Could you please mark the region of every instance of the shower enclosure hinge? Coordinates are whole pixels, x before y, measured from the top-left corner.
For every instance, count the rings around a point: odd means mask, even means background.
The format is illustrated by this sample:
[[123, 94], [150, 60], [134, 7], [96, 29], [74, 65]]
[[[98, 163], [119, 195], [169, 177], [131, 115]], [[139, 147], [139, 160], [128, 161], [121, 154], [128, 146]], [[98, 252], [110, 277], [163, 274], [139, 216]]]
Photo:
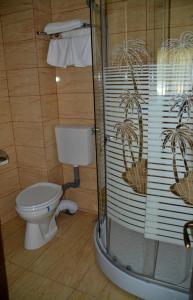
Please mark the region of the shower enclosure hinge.
[[96, 132], [100, 132], [100, 129], [98, 128], [94, 128], [96, 127], [92, 128], [92, 133], [95, 134]]

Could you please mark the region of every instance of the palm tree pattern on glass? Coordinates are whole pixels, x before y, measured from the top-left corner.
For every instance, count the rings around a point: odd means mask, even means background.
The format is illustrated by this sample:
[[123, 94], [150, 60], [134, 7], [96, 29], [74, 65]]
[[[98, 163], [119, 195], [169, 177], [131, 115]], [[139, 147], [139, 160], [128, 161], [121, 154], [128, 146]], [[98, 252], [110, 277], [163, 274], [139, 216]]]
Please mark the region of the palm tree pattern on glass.
[[[187, 148], [193, 149], [193, 132], [186, 123], [182, 123], [183, 118], [187, 115], [190, 119], [191, 109], [193, 102], [193, 92], [188, 92], [190, 93], [185, 93], [181, 95], [177, 95], [174, 99], [173, 97], [174, 103], [170, 109], [170, 111], [177, 111], [178, 123], [174, 129], [169, 128], [164, 130], [162, 133], [163, 139], [162, 148], [166, 149], [167, 144], [170, 143], [171, 153], [172, 151], [173, 166], [173, 170], [174, 176], [176, 183], [170, 187], [171, 192], [180, 197], [187, 203], [193, 205], [193, 173], [190, 169], [186, 157]], [[179, 178], [176, 161], [177, 149], [179, 149], [183, 160], [185, 169], [184, 178]]]
[[162, 57], [164, 61], [160, 61], [160, 63], [171, 63], [171, 60], [174, 65], [174, 63], [178, 64], [182, 62], [184, 64], [188, 64], [188, 63], [192, 64], [192, 59], [193, 53], [192, 55], [193, 43], [193, 32], [191, 31], [186, 31], [188, 32], [184, 32], [181, 34], [179, 39], [169, 39], [164, 42], [160, 51], [161, 57]]
[[137, 128], [130, 119], [126, 119], [122, 122], [120, 122], [116, 123], [114, 127], [116, 128], [116, 139], [120, 134], [123, 150], [123, 158], [125, 169], [127, 172], [128, 170], [126, 155], [126, 150], [125, 148], [126, 144], [128, 145], [130, 152], [132, 160], [132, 164], [135, 166], [136, 165], [135, 160], [135, 159], [132, 148], [132, 143], [134, 139], [138, 145], [138, 137], [136, 133]]
[[[172, 70], [172, 74], [174, 74], [174, 78], [169, 79], [175, 81], [175, 75], [177, 84], [176, 89], [179, 94], [172, 98], [173, 104], [170, 109], [170, 112], [177, 112], [178, 123], [174, 129], [169, 128], [164, 130], [162, 133], [163, 139], [162, 148], [165, 149], [168, 143], [169, 143], [172, 154], [173, 166], [173, 170], [175, 181], [170, 188], [171, 192], [183, 199], [188, 204], [193, 205], [193, 172], [190, 168], [186, 157], [187, 151], [193, 149], [193, 133], [185, 119], [187, 120], [191, 117], [191, 113], [193, 102], [193, 88], [187, 93], [187, 85], [192, 83], [193, 53], [193, 31], [182, 32], [179, 39], [168, 39], [163, 44], [158, 55], [158, 64], [168, 64]], [[180, 179], [177, 164], [177, 152], [180, 152], [184, 165], [184, 177]], [[178, 80], [180, 75], [180, 81]]]
[[[135, 40], [129, 39], [122, 44], [114, 53], [115, 57], [113, 64], [119, 67], [120, 71], [122, 66], [127, 66], [127, 71], [130, 75], [133, 85], [133, 92], [128, 89], [123, 91], [119, 97], [120, 101], [120, 107], [124, 105], [124, 111], [125, 117], [123, 122], [115, 124], [115, 128], [117, 131], [117, 138], [120, 134], [123, 147], [123, 159], [125, 168], [125, 172], [123, 172], [122, 177], [135, 191], [142, 194], [146, 194], [147, 160], [143, 158], [143, 119], [142, 106], [145, 102], [144, 98], [140, 95], [136, 78], [135, 69], [142, 71], [144, 62], [149, 56], [147, 49], [145, 47], [145, 42], [141, 40]], [[132, 163], [131, 168], [128, 168], [126, 156], [125, 145], [125, 137], [127, 140], [127, 145], [129, 149], [131, 156]], [[132, 143], [135, 141], [139, 148], [138, 153], [138, 159], [137, 161], [132, 150]], [[128, 117], [128, 115], [132, 116], [137, 111], [138, 121], [138, 128], [134, 125], [132, 121]], [[125, 133], [123, 138], [121, 134], [121, 127], [125, 128], [125, 121], [127, 124], [127, 137]]]

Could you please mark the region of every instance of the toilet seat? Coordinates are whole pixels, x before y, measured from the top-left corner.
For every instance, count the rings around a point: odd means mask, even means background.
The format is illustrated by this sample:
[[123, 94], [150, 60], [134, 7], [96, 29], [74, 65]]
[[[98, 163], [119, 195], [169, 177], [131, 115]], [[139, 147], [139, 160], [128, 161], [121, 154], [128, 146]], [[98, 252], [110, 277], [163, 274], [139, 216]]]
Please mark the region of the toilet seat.
[[62, 187], [59, 185], [51, 183], [44, 182], [42, 183], [38, 183], [28, 187], [25, 189], [17, 196], [16, 201], [16, 206], [19, 210], [28, 211], [33, 211], [48, 207], [54, 203], [58, 200], [59, 200], [62, 195]]

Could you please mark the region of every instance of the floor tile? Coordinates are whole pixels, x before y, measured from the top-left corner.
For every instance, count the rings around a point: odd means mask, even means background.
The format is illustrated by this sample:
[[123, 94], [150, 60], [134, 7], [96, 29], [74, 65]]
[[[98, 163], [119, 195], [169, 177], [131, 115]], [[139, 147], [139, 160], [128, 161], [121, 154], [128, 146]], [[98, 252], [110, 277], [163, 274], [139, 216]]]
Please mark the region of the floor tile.
[[65, 267], [66, 260], [68, 264], [74, 262], [71, 258], [71, 252], [73, 255], [75, 247], [81, 247], [92, 235], [93, 228], [93, 224], [91, 221], [92, 217], [87, 215], [88, 214], [78, 214], [75, 221], [73, 221], [72, 225], [67, 228], [61, 229], [60, 227], [60, 234], [58, 234], [56, 239], [52, 245], [47, 249], [44, 252], [30, 267], [30, 270], [35, 272], [39, 274], [46, 274], [48, 277], [56, 267], [54, 266], [60, 266], [59, 273], [61, 268]]
[[12, 252], [8, 255], [7, 254], [7, 259], [8, 261], [13, 263], [24, 268], [29, 268], [40, 256], [40, 255], [44, 253], [46, 249], [48, 249], [55, 241], [55, 239], [54, 239], [42, 247], [38, 249], [34, 250], [28, 250], [24, 249], [23, 243], [14, 249], [16, 250]]
[[7, 237], [4, 241], [3, 244], [5, 256], [7, 256], [14, 252], [16, 248], [20, 246], [23, 247], [24, 243], [24, 237], [25, 229], [26, 228], [22, 227], [14, 233], [9, 236], [11, 237]]
[[19, 217], [17, 216], [15, 217], [9, 221], [3, 224], [2, 224], [1, 228], [2, 230], [2, 234], [3, 240], [7, 240], [5, 239], [10, 238], [10, 236], [20, 229], [25, 226], [25, 222]]
[[74, 288], [76, 288], [79, 284], [82, 278], [86, 273], [91, 265], [93, 264], [95, 260], [94, 251], [94, 247], [93, 243], [90, 239], [86, 241], [84, 239], [80, 239], [71, 249], [71, 251], [66, 252], [62, 258], [62, 259], [58, 260], [55, 265], [54, 265], [47, 271], [46, 276], [56, 281], [70, 286]]
[[[90, 227], [94, 228], [95, 221], [96, 217], [95, 215], [79, 212], [76, 215], [72, 216], [69, 217], [71, 218], [66, 218], [66, 216], [64, 213], [64, 221], [60, 224], [59, 231], [57, 235], [59, 237], [63, 239], [72, 239], [74, 236], [77, 240], [80, 237], [84, 236], [89, 237], [88, 227], [89, 228]], [[69, 227], [67, 222], [71, 223]], [[72, 219], [72, 223], [71, 221]]]
[[97, 263], [94, 263], [85, 275], [80, 282], [80, 283], [77, 288], [79, 290], [83, 292], [96, 297], [97, 296], [99, 296], [108, 282], [108, 280], [107, 278], [102, 272], [96, 264]]
[[[76, 291], [74, 292], [73, 292], [71, 296], [70, 296], [68, 300], [93, 300], [97, 299], [87, 294], [77, 291]], [[102, 298], [100, 299], [102, 300]]]
[[25, 271], [19, 279], [14, 282], [10, 289], [10, 300], [53, 300], [55, 299], [60, 300], [64, 300], [68, 298], [72, 293], [73, 289], [70, 288], [62, 285], [33, 273]]
[[62, 213], [58, 216], [57, 221], [59, 229], [56, 237], [44, 246], [36, 250], [29, 251], [24, 249], [23, 245], [24, 241], [25, 223], [18, 217], [3, 225], [4, 242], [4, 246], [6, 258], [6, 267], [10, 297], [10, 300], [50, 300], [59, 299], [78, 300], [137, 300], [138, 298], [128, 294], [111, 283], [98, 267], [95, 260], [95, 252], [93, 238], [93, 232], [96, 220], [96, 216], [88, 213], [79, 212], [73, 216]]
[[100, 299], [107, 300], [137, 300], [138, 298], [130, 294], [129, 294], [118, 287], [111, 282], [109, 281], [105, 287], [97, 298], [97, 300], [102, 300]]
[[8, 285], [9, 289], [10, 289], [14, 282], [23, 274], [25, 270], [22, 268], [12, 263], [8, 262], [6, 262], [6, 269]]

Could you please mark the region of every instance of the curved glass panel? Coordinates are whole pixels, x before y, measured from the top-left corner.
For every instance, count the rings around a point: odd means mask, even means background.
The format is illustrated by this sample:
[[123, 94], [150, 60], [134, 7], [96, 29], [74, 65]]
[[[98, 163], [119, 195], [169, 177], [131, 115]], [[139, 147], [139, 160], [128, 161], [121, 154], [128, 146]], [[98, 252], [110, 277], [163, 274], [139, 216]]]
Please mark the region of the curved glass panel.
[[[163, 284], [168, 284], [174, 287], [188, 291], [190, 287], [192, 268], [192, 249], [186, 250], [184, 246], [183, 235], [183, 227], [186, 222], [193, 220], [193, 158], [192, 154], [193, 144], [193, 21], [191, 13], [193, 6], [192, 1], [159, 0], [135, 1], [130, 0], [126, 1], [106, 0], [95, 5], [92, 10], [95, 101], [97, 135], [97, 147], [99, 190], [99, 213], [101, 238], [107, 254], [124, 268], [145, 277], [154, 279]], [[191, 230], [188, 237], [192, 240]]]

